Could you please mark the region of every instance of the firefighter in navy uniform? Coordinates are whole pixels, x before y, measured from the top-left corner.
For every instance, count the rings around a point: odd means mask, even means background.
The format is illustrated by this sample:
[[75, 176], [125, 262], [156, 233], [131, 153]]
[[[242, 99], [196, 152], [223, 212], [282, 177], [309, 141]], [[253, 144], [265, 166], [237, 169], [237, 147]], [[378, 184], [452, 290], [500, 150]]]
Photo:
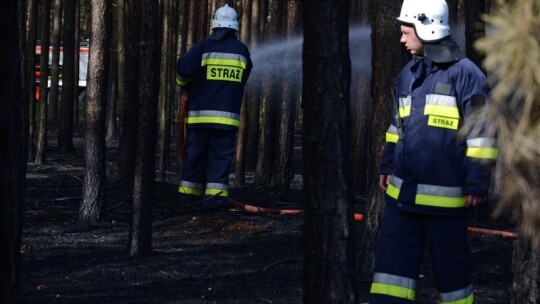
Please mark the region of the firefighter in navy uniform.
[[177, 84], [189, 91], [189, 101], [185, 119], [187, 130], [186, 150], [188, 158], [184, 161], [179, 189], [181, 204], [196, 201], [206, 197], [214, 197], [203, 204], [207, 207], [227, 208], [229, 173], [234, 154], [242, 100], [246, 82], [253, 66], [247, 46], [236, 39], [236, 32], [239, 30], [236, 11], [227, 5], [216, 10], [212, 23], [212, 32], [210, 36], [194, 45], [177, 61]]
[[[388, 129], [380, 169], [380, 186], [385, 192], [386, 204], [375, 256], [375, 270], [371, 288], [370, 303], [412, 303], [415, 298], [421, 260], [426, 245], [429, 251], [441, 303], [454, 303], [465, 304], [474, 303], [472, 279], [472, 265], [468, 239], [467, 209], [485, 202], [488, 194], [492, 171], [498, 152], [493, 136], [486, 135], [487, 128], [467, 132], [461, 130], [465, 122], [472, 117], [470, 112], [485, 106], [488, 89], [485, 75], [464, 55], [451, 37], [448, 22], [448, 6], [444, 0], [404, 0], [398, 20], [401, 24], [401, 42], [414, 57], [400, 72], [396, 83], [393, 120]], [[478, 124], [487, 127], [486, 122]]]

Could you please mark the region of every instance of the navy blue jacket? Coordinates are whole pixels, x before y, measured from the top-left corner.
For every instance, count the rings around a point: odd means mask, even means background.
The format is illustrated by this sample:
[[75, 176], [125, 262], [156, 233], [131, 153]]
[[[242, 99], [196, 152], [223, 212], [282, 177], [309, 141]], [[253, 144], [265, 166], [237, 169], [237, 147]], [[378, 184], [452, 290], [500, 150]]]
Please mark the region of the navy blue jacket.
[[222, 128], [234, 130], [238, 130], [240, 112], [245, 84], [253, 66], [247, 46], [237, 40], [232, 31], [219, 40], [208, 38], [201, 41], [191, 47], [187, 53], [177, 60], [177, 84], [190, 90], [190, 95], [186, 123], [188, 127], [201, 127]]
[[[471, 131], [466, 134], [461, 130], [464, 123], [470, 117], [474, 109], [485, 106], [488, 89], [485, 75], [469, 59], [465, 58], [449, 63], [436, 63], [427, 58], [413, 58], [401, 71], [397, 78], [395, 103], [399, 113], [399, 123], [395, 109], [392, 123], [388, 129], [380, 169], [380, 174], [392, 174], [392, 179], [385, 193], [403, 210], [422, 213], [449, 214], [457, 214], [465, 212], [465, 194], [488, 195], [492, 168], [498, 153], [494, 137], [485, 134], [485, 129]], [[402, 126], [403, 135], [398, 130], [398, 125]]]

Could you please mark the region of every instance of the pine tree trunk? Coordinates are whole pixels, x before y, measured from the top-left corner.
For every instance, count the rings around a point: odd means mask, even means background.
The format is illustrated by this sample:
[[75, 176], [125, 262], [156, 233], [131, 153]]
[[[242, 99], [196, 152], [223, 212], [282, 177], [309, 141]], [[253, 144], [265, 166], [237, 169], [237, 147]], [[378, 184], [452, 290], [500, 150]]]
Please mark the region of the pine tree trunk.
[[105, 199], [106, 171], [105, 120], [108, 83], [108, 71], [110, 56], [111, 3], [109, 1], [91, 0], [92, 14], [92, 26], [90, 52], [88, 71], [88, 98], [86, 112], [85, 147], [85, 175], [84, 179], [82, 203], [79, 210], [79, 224], [85, 226], [95, 224], [100, 218]]
[[[274, 172], [272, 184], [279, 187], [289, 188], [294, 173], [292, 169], [293, 165], [293, 161], [296, 113], [297, 103], [299, 98], [300, 80], [293, 70], [287, 69], [282, 77], [283, 85], [282, 96], [279, 102], [279, 107], [280, 116], [278, 120], [278, 148], [276, 154], [276, 159], [273, 171]], [[289, 41], [295, 38], [299, 31], [301, 25], [299, 1], [288, 1], [286, 10], [287, 14], [286, 27], [286, 36]], [[292, 63], [294, 59], [292, 54], [294, 50], [289, 49], [285, 56], [284, 60]]]
[[155, 165], [157, 122], [157, 108], [159, 96], [159, 86], [160, 38], [159, 31], [160, 25], [159, 20], [159, 3], [154, 0], [143, 0], [141, 7], [142, 11], [140, 29], [141, 38], [140, 43], [140, 69], [141, 73], [139, 98], [140, 102], [139, 121], [139, 139], [137, 143], [137, 157], [133, 196], [133, 209], [129, 248], [130, 256], [142, 256], [151, 254], [152, 242], [151, 224], [152, 218], [152, 203], [155, 193]]
[[63, 77], [63, 81], [58, 138], [58, 149], [59, 153], [70, 153], [74, 151], [73, 138], [74, 105], [77, 97], [78, 77], [75, 73], [76, 68], [75, 64], [76, 52], [80, 52], [75, 38], [76, 14], [76, 1], [66, 1], [64, 7], [64, 21], [63, 34], [64, 40]]
[[48, 101], [48, 120], [54, 122], [58, 122], [58, 107], [59, 89], [60, 67], [59, 58], [60, 60], [60, 48], [62, 11], [62, 0], [54, 0], [54, 13], [52, 34], [51, 41], [52, 50], [51, 65], [51, 73], [50, 77], [51, 85], [49, 92]]
[[514, 278], [511, 293], [511, 304], [534, 304], [540, 302], [540, 250], [532, 247], [530, 241], [518, 237], [514, 243], [513, 250], [512, 271]]
[[[123, 92], [125, 94], [123, 104], [123, 118], [122, 131], [119, 143], [119, 174], [126, 185], [131, 188], [133, 183], [135, 164], [135, 154], [137, 134], [139, 99], [139, 35], [138, 31], [132, 30], [127, 30], [127, 36], [122, 40], [125, 44], [125, 54]], [[134, 29], [140, 26], [141, 10], [140, 1], [134, 0], [126, 0], [126, 29]]]
[[36, 115], [37, 122], [36, 126], [37, 130], [36, 147], [36, 153], [34, 161], [35, 164], [43, 164], [45, 160], [45, 155], [47, 143], [47, 90], [48, 92], [47, 85], [49, 73], [48, 60], [48, 53], [50, 42], [50, 22], [51, 0], [42, 0], [41, 9], [41, 26], [40, 24], [41, 32], [40, 38], [41, 36], [40, 76], [40, 82], [39, 89], [40, 95], [38, 107]]
[[304, 267], [304, 303], [354, 303], [351, 232], [352, 227], [351, 184], [349, 153], [351, 124], [349, 114], [351, 65], [348, 44], [348, 15], [349, 1], [313, 1], [308, 5], [303, 5], [303, 25], [304, 33], [303, 56], [303, 107], [304, 111], [303, 140], [303, 167], [305, 204], [304, 227], [305, 252]]

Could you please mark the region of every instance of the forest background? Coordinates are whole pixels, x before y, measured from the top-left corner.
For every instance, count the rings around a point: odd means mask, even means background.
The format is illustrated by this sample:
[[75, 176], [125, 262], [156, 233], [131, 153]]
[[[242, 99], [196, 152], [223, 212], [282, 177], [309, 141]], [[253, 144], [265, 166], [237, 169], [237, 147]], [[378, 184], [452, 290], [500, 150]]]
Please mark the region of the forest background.
[[[118, 154], [113, 167], [131, 199], [132, 212], [127, 253], [133, 258], [152, 254], [152, 205], [156, 191], [155, 181], [164, 181], [171, 164], [177, 136], [176, 120], [180, 93], [174, 83], [176, 59], [194, 43], [208, 35], [211, 13], [227, 2], [239, 12], [241, 27], [239, 36], [252, 50], [255, 68], [245, 96], [234, 171], [235, 181], [240, 186], [251, 182], [258, 189], [289, 189], [296, 185], [295, 166], [295, 134], [302, 137], [302, 180], [304, 216], [304, 273], [304, 301], [309, 303], [354, 302], [354, 279], [370, 274], [383, 197], [376, 185], [376, 170], [390, 111], [391, 87], [398, 70], [409, 57], [399, 45], [399, 30], [394, 17], [399, 14], [400, 1], [181, 1], [121, 0], [111, 1], [11, 0], [2, 2], [2, 40], [1, 57], [3, 70], [2, 93], [2, 138], [6, 139], [2, 154], [2, 244], [6, 244], [2, 261], [2, 296], [7, 302], [16, 300], [19, 287], [26, 170], [28, 162], [38, 166], [47, 164], [49, 128], [56, 123], [56, 152], [65, 155], [75, 153], [74, 134], [79, 127], [84, 133], [84, 175], [77, 225], [87, 227], [99, 225], [106, 204], [107, 166], [107, 144], [117, 143]], [[514, 279], [512, 298], [515, 303], [535, 303], [539, 296], [538, 232], [537, 186], [531, 183], [540, 171], [530, 160], [538, 156], [538, 147], [534, 143], [538, 114], [538, 58], [538, 3], [531, 0], [501, 1], [449, 1], [453, 34], [471, 59], [501, 82], [512, 76], [510, 88], [518, 88], [514, 97], [522, 106], [510, 108], [509, 121], [498, 122], [514, 139], [523, 138], [516, 144], [531, 153], [523, 155], [507, 152], [499, 167], [493, 195], [514, 203], [500, 203], [518, 224], [521, 233], [514, 246]], [[87, 87], [83, 90], [77, 85], [79, 46], [88, 39], [90, 44]], [[365, 207], [363, 225], [353, 225], [354, 197], [361, 197]], [[505, 66], [488, 52], [498, 46], [506, 58], [526, 58]], [[492, 13], [491, 28], [497, 29], [490, 44], [483, 15]], [[46, 51], [36, 58], [35, 52], [37, 40], [42, 50], [52, 48], [51, 65]], [[36, 65], [40, 66], [39, 99], [35, 101]], [[498, 90], [494, 100], [506, 100], [509, 93]], [[519, 52], [501, 46], [520, 46], [530, 44]], [[502, 34], [504, 30], [518, 28], [519, 35]], [[484, 40], [484, 53], [478, 52], [474, 45]], [[516, 146], [507, 136], [501, 145]], [[505, 183], [506, 176], [523, 183]], [[63, 64], [59, 65], [61, 45]]]

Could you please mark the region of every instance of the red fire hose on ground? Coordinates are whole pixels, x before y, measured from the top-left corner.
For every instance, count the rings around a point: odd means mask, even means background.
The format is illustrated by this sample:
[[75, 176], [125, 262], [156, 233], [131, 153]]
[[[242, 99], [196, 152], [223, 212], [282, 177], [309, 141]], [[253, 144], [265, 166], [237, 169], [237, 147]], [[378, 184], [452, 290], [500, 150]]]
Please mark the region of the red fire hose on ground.
[[[241, 202], [231, 198], [229, 198], [228, 201], [231, 205], [238, 209], [251, 213], [274, 215], [301, 214], [304, 211], [301, 209], [289, 209], [269, 208], [256, 206]], [[467, 230], [471, 233], [477, 233], [484, 234], [501, 236], [506, 237], [517, 237], [517, 233], [512, 231], [499, 230], [475, 227], [470, 226]], [[354, 221], [358, 222], [363, 220], [363, 214], [359, 213], [354, 213]]]

